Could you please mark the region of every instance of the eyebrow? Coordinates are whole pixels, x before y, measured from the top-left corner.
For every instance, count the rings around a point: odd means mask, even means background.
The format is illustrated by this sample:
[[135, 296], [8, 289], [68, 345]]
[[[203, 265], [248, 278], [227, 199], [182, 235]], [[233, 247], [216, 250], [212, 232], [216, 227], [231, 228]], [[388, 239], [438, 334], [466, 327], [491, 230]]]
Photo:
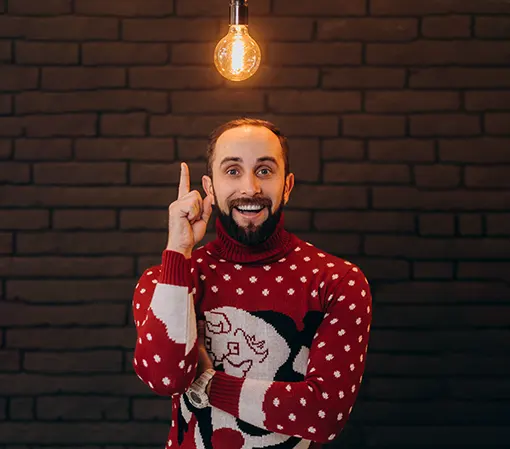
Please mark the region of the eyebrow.
[[[220, 162], [220, 167], [225, 164], [229, 162], [243, 162], [242, 158], [238, 157], [226, 157]], [[257, 159], [257, 163], [262, 162], [271, 162], [275, 164], [276, 165], [278, 165], [277, 160], [273, 157], [269, 156], [265, 156]]]

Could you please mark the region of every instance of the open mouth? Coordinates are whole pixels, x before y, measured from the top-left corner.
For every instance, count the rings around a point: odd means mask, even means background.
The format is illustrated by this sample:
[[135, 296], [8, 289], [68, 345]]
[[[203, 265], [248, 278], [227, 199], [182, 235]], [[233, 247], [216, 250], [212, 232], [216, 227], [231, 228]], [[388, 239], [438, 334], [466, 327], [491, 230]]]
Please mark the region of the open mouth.
[[255, 217], [260, 213], [266, 208], [264, 206], [252, 205], [248, 206], [240, 206], [234, 207], [239, 213], [245, 216], [250, 217]]

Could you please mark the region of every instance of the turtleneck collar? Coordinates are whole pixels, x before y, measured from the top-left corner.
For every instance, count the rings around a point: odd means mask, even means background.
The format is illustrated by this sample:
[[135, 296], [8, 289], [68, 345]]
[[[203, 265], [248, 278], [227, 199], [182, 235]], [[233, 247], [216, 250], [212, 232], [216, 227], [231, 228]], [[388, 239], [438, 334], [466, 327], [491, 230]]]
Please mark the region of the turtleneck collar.
[[280, 259], [286, 255], [298, 245], [298, 238], [284, 228], [284, 214], [283, 212], [274, 232], [266, 241], [258, 245], [250, 246], [242, 244], [228, 235], [219, 218], [216, 218], [216, 230], [217, 238], [205, 246], [213, 256], [219, 259], [224, 259], [231, 262], [240, 263], [269, 263]]

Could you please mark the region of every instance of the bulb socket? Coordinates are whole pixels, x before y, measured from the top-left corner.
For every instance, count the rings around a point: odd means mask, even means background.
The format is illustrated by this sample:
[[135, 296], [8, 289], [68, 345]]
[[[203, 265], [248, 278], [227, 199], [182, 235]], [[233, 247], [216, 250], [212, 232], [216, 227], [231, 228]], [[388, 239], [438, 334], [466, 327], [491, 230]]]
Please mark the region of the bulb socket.
[[230, 25], [248, 25], [248, 0], [230, 0]]

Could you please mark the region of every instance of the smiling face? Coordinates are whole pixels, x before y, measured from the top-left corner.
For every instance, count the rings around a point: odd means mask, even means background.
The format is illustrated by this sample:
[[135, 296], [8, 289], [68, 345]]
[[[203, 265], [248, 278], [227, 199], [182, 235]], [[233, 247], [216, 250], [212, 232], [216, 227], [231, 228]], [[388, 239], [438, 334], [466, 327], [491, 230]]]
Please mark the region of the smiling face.
[[268, 128], [261, 126], [243, 125], [225, 131], [217, 140], [212, 163], [212, 178], [206, 175], [202, 179], [204, 190], [214, 197], [214, 204], [218, 210], [220, 219], [230, 235], [242, 243], [252, 245], [260, 243], [270, 236], [278, 223], [283, 207], [287, 202], [294, 184], [294, 176], [291, 172], [285, 178], [285, 163], [279, 138]]

